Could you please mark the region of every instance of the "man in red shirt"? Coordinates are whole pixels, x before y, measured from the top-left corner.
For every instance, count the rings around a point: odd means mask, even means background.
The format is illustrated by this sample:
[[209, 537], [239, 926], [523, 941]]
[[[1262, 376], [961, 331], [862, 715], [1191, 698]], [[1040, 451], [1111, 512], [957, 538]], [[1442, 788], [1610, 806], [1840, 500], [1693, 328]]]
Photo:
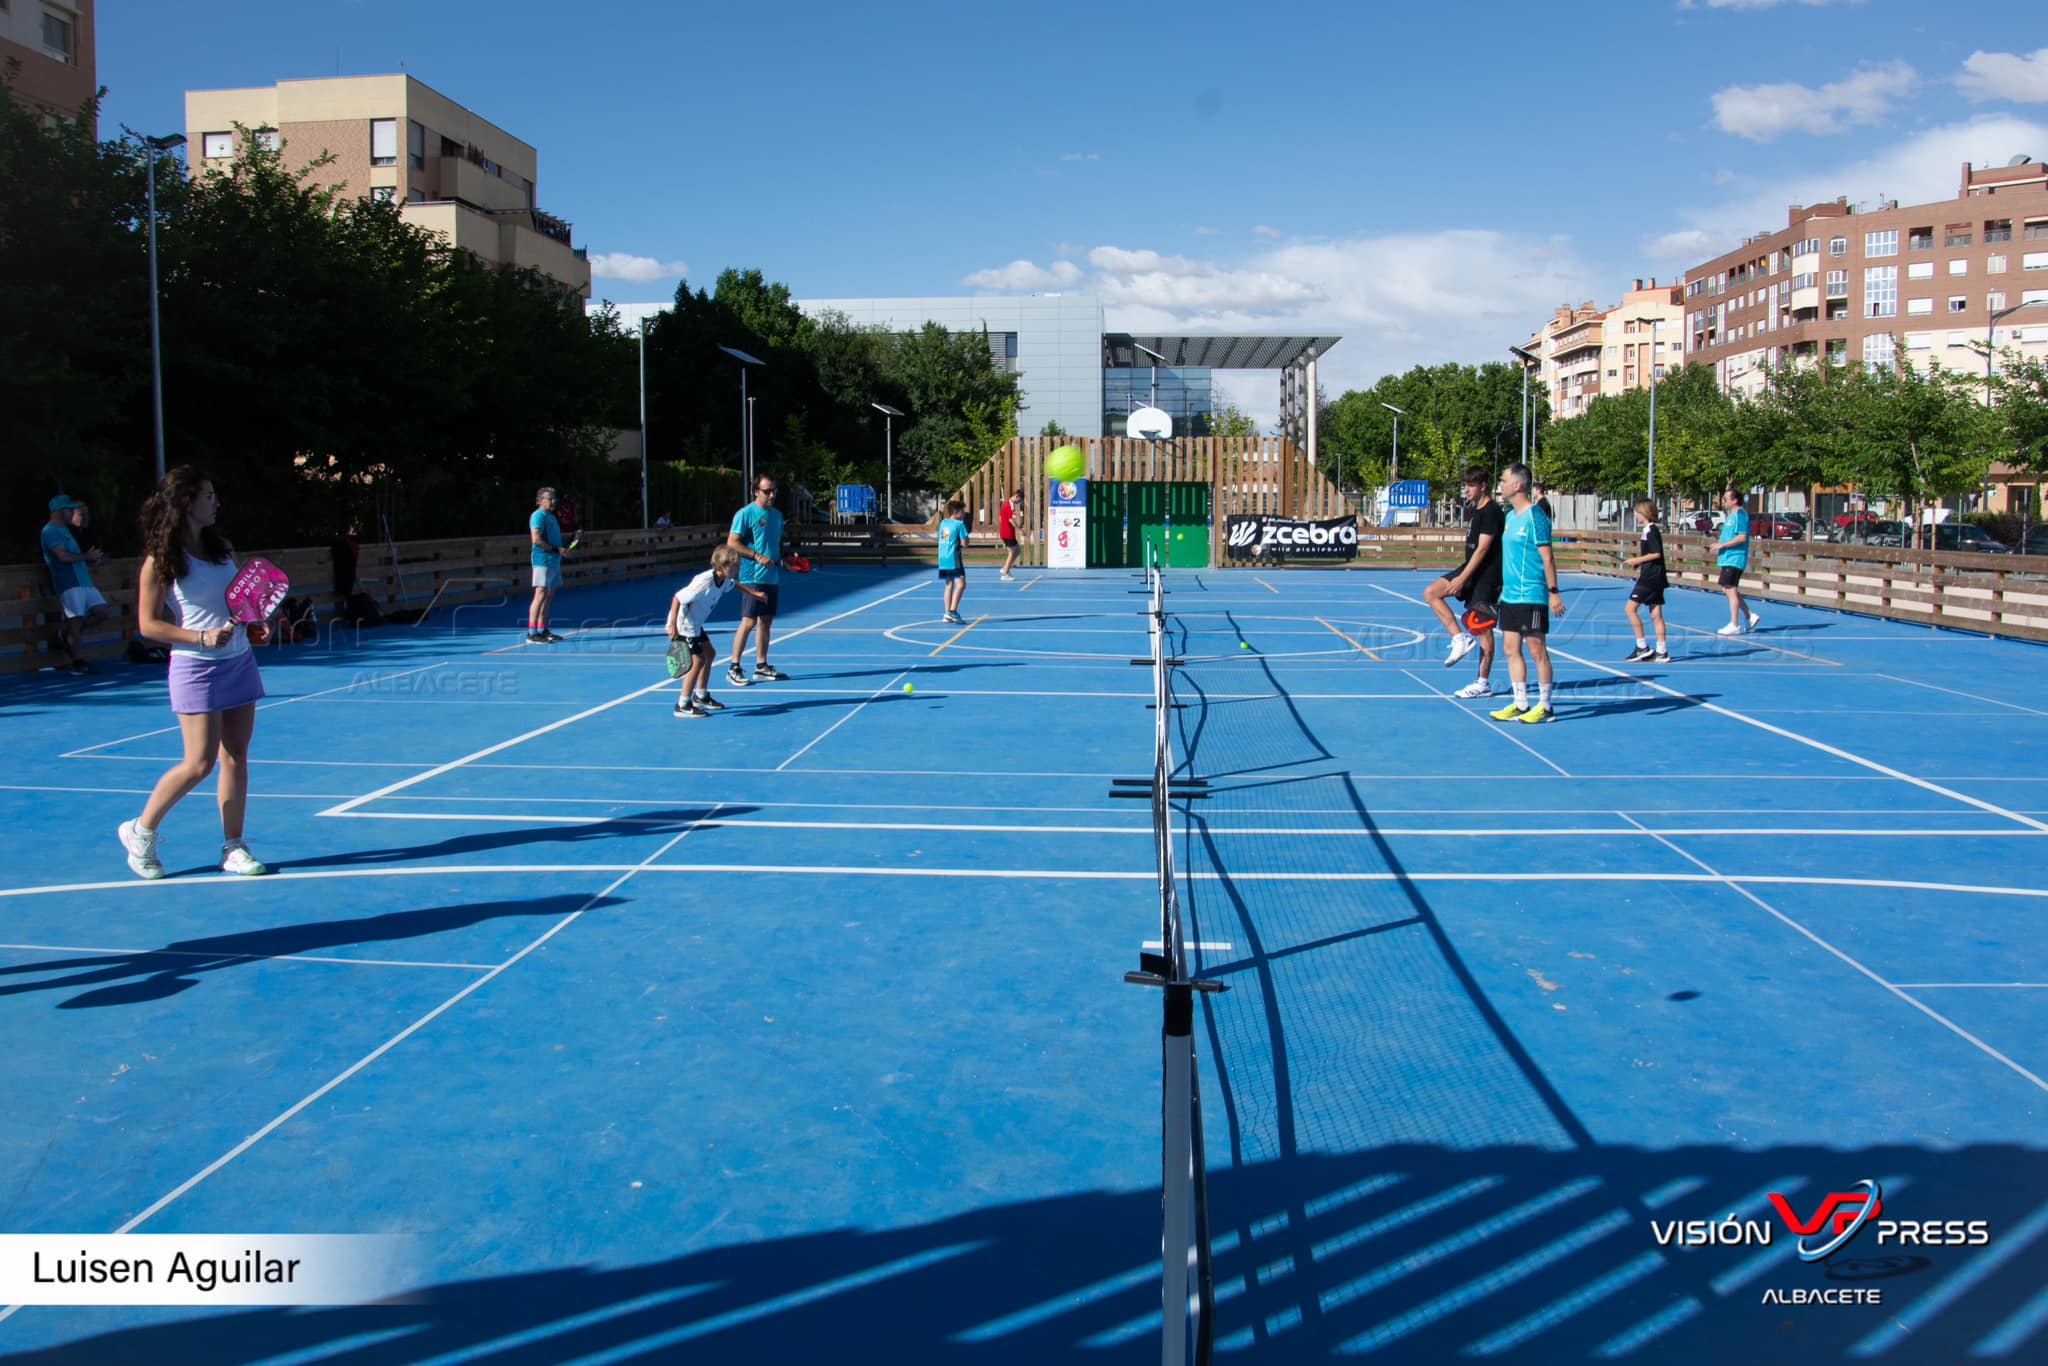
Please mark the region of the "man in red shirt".
[[1011, 571], [1018, 561], [1020, 553], [1017, 535], [1018, 523], [1021, 516], [1022, 489], [1017, 489], [998, 506], [998, 534], [1005, 551], [1005, 559], [999, 578], [1004, 581], [1013, 581]]

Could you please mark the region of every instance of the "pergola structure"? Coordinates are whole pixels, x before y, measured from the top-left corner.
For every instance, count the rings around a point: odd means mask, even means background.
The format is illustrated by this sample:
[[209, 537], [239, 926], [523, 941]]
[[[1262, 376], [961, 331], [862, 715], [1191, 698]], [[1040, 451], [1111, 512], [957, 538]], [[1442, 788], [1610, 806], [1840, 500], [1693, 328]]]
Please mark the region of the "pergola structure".
[[[1176, 369], [1281, 370], [1280, 436], [1304, 451], [1312, 465], [1318, 456], [1315, 405], [1317, 359], [1342, 340], [1339, 336], [1278, 334], [1190, 335], [1103, 333], [1103, 369], [1147, 369], [1159, 362]], [[1156, 363], [1147, 352], [1166, 358]]]

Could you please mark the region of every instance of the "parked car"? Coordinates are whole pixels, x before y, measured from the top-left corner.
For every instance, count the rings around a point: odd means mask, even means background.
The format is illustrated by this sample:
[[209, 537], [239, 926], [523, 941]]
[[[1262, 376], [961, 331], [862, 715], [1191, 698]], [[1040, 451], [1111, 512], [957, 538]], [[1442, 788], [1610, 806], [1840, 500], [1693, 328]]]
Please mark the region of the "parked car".
[[1805, 533], [1803, 525], [1779, 514], [1760, 514], [1752, 520], [1752, 535], [1767, 539], [1802, 539]]
[[2048, 525], [2037, 525], [2028, 530], [2019, 548], [2019, 553], [2027, 555], [2039, 555], [2048, 556]]
[[2011, 553], [2008, 547], [1991, 536], [1983, 528], [1969, 524], [1944, 523], [1931, 528], [1921, 527], [1917, 539], [1921, 547], [1941, 551], [2001, 555]]
[[1870, 545], [1883, 548], [1903, 548], [1906, 542], [1906, 524], [1900, 521], [1879, 521], [1870, 524], [1865, 535], [1858, 538]]
[[1718, 524], [1723, 514], [1703, 509], [1688, 511], [1684, 511], [1674, 514], [1670, 524], [1672, 530], [1698, 534], [1707, 534], [1712, 532]]

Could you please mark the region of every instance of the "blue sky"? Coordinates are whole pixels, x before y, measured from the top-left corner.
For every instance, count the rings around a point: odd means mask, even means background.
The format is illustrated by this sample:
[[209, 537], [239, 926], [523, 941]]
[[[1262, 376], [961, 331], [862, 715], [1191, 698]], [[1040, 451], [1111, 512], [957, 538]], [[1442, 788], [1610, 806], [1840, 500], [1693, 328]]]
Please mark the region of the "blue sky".
[[[541, 205], [570, 220], [597, 267], [596, 298], [666, 299], [681, 273], [706, 286], [726, 265], [758, 267], [802, 297], [934, 295], [1061, 288], [1101, 293], [1111, 329], [1333, 331], [1347, 338], [1323, 367], [1332, 394], [1417, 363], [1495, 359], [1564, 302], [1615, 301], [1634, 276], [1672, 277], [1754, 232], [1779, 228], [1791, 201], [1949, 198], [1962, 162], [2048, 155], [2048, 10], [2031, 6], [1936, 6], [1920, 0], [1607, 0], [1565, 7], [1479, 3], [1275, 7], [1244, 4], [722, 4], [328, 0], [322, 4], [100, 0], [98, 50], [107, 130], [180, 128], [183, 90], [403, 69], [538, 147]], [[1269, 415], [1271, 379], [1238, 390], [1250, 410]]]

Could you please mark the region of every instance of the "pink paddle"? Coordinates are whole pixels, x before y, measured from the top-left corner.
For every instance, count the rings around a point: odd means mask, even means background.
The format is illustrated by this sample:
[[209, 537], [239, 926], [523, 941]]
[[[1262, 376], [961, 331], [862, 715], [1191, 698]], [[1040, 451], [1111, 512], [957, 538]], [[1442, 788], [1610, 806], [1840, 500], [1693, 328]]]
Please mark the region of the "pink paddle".
[[244, 563], [226, 591], [226, 600], [231, 616], [238, 622], [254, 623], [266, 620], [275, 612], [289, 591], [289, 578], [272, 563], [261, 557], [253, 557]]

